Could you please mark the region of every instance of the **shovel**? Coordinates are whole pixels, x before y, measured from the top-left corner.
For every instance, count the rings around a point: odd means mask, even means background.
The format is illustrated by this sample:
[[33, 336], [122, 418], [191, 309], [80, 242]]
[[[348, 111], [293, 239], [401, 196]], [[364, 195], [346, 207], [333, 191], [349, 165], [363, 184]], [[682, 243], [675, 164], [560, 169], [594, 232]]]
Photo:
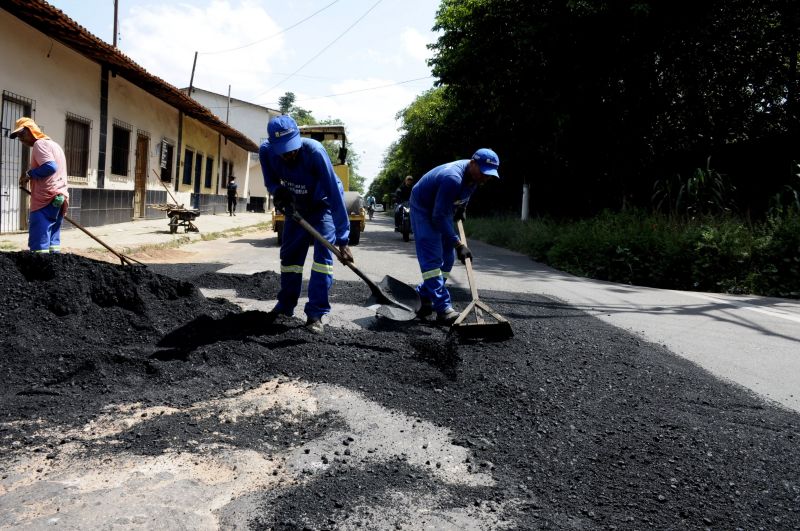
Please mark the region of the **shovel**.
[[[465, 337], [474, 338], [497, 338], [501, 339], [513, 337], [513, 333], [509, 321], [496, 312], [479, 299], [477, 288], [474, 277], [471, 258], [466, 258], [465, 264], [472, 300], [453, 323], [450, 329]], [[460, 241], [466, 245], [466, 239], [462, 221], [458, 219], [457, 224]], [[474, 320], [467, 323], [467, 317], [474, 312]], [[493, 320], [484, 319], [484, 310]]]
[[[146, 266], [142, 262], [121, 253], [115, 250], [90, 232], [88, 230], [65, 214], [64, 219], [66, 220], [90, 237], [99, 243], [109, 251], [120, 259], [122, 265], [134, 265], [134, 263], [142, 266]], [[19, 188], [29, 195], [32, 193], [27, 188], [20, 186]]]
[[[315, 239], [331, 251], [342, 263], [348, 267], [367, 284], [373, 294], [367, 302], [373, 301], [381, 305], [376, 314], [386, 318], [397, 321], [408, 321], [416, 318], [416, 310], [420, 304], [418, 294], [414, 288], [393, 277], [386, 276], [381, 283], [383, 288], [371, 280], [350, 261], [345, 260], [340, 251], [326, 239], [297, 212], [292, 212], [290, 217], [311, 235]], [[401, 294], [400, 298], [409, 304], [405, 304], [389, 296], [386, 290]]]

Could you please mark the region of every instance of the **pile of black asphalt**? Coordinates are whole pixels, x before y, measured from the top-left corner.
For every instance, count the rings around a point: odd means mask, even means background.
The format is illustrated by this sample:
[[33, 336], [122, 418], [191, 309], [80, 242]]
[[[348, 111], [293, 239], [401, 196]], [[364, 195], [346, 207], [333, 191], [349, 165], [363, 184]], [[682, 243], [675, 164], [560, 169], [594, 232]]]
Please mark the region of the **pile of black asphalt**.
[[[274, 301], [280, 277], [272, 272], [243, 276], [206, 272], [187, 279], [178, 266], [161, 275], [150, 268], [118, 266], [70, 255], [0, 254], [0, 472], [17, 453], [59, 450], [44, 447], [25, 420], [79, 427], [105, 405], [127, 401], [182, 406], [219, 396], [235, 386], [255, 387], [275, 377], [343, 386], [387, 408], [450, 430], [453, 444], [469, 449], [469, 469], [491, 471], [493, 486], [469, 487], [442, 484], [428, 468], [404, 462], [360, 467], [358, 463], [335, 460], [328, 472], [298, 486], [263, 492], [249, 523], [255, 529], [335, 529], [343, 523], [357, 527], [352, 508], [374, 502], [402, 487], [436, 495], [437, 504], [451, 508], [504, 507], [503, 525], [509, 528], [598, 529], [799, 529], [800, 517], [800, 417], [718, 379], [658, 345], [650, 344], [557, 301], [518, 293], [483, 291], [480, 297], [511, 321], [515, 337], [502, 341], [464, 341], [431, 322], [396, 323], [380, 321], [370, 330], [327, 329], [321, 337], [308, 333], [300, 320], [266, 321], [264, 312], [244, 311], [224, 300], [204, 298], [198, 287], [235, 289], [240, 296]], [[162, 451], [165, 441], [199, 437], [190, 425], [159, 420], [158, 430], [140, 426], [118, 437], [124, 443], [101, 451], [149, 454]], [[252, 449], [263, 439], [288, 448], [342, 421], [327, 417], [311, 423], [306, 433], [271, 423], [275, 438], [259, 429], [227, 431], [226, 443]], [[370, 291], [361, 283], [337, 282], [331, 292], [333, 302], [362, 304]], [[459, 308], [468, 300], [468, 293], [453, 289]]]

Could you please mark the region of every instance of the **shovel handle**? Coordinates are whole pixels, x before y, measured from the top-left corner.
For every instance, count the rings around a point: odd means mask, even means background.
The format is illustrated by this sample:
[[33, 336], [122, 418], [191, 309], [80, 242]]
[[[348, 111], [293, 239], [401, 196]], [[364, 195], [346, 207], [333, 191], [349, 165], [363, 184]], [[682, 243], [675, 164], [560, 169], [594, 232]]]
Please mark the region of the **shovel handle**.
[[[135, 262], [141, 265], [145, 265], [139, 261], [122, 254], [112, 248], [90, 232], [85, 228], [65, 214], [63, 218], [104, 247], [113, 254], [118, 257], [123, 265], [132, 265], [131, 262]], [[32, 195], [29, 189], [22, 186], [18, 187], [29, 195]]]
[[333, 245], [325, 238], [296, 211], [291, 214], [291, 218], [300, 225], [319, 242], [331, 251], [339, 260], [342, 263], [348, 267], [357, 275], [369, 285], [372, 286], [373, 282], [367, 277], [354, 265], [352, 261], [346, 260], [339, 249]]
[[[468, 283], [469, 283], [472, 298], [473, 302], [478, 300], [478, 293], [473, 271], [471, 258], [467, 258], [465, 261], [465, 265], [467, 272]], [[457, 224], [460, 240], [465, 246], [467, 242], [462, 221], [458, 219]]]

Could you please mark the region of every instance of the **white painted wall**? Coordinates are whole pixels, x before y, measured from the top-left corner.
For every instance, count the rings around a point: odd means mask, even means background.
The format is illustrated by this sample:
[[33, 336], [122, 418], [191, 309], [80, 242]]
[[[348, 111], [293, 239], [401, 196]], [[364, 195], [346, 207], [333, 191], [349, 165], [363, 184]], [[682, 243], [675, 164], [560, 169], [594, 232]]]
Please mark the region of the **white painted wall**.
[[[255, 104], [232, 98], [228, 107], [228, 95], [222, 95], [197, 88], [193, 88], [191, 97], [209, 109], [224, 122], [228, 116], [228, 123], [233, 127], [246, 135], [259, 146], [267, 136], [267, 124], [272, 117], [280, 114], [278, 110], [271, 109]], [[243, 189], [249, 191], [247, 195], [255, 197], [266, 197], [267, 193], [259, 163], [257, 154], [251, 154], [249, 158], [248, 170], [249, 176], [245, 179], [238, 175], [239, 181], [244, 184]]]
[[34, 100], [34, 119], [47, 135], [63, 147], [66, 133], [66, 113], [72, 113], [91, 120], [88, 184], [69, 183], [73, 186], [97, 187], [97, 166], [100, 111], [100, 66], [55, 41], [0, 9], [0, 90], [8, 91], [23, 97]]
[[[147, 190], [164, 190], [153, 173], [153, 168], [160, 174], [160, 145], [164, 137], [177, 148], [178, 110], [119, 76], [110, 75], [109, 80], [109, 93], [105, 177], [105, 187], [111, 189], [122, 189], [133, 190], [135, 183], [136, 139], [139, 129], [150, 135]], [[114, 118], [131, 126], [130, 151], [127, 177], [111, 174], [113, 128]], [[176, 164], [173, 159], [173, 169]]]

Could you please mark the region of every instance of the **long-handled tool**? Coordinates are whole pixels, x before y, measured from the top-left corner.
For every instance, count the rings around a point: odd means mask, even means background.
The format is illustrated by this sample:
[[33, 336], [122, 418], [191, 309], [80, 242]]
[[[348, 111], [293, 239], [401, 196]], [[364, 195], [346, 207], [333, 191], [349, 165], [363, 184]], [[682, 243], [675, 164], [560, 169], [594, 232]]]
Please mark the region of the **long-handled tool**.
[[[99, 243], [113, 254], [120, 259], [122, 265], [134, 265], [133, 263], [144, 266], [147, 265], [119, 252], [115, 250], [90, 232], [81, 225], [65, 214], [64, 219], [65, 219], [77, 228]], [[27, 188], [20, 186], [19, 188], [31, 196], [31, 192]]]
[[162, 185], [169, 196], [173, 201], [176, 206], [180, 208], [183, 208], [184, 204], [179, 204], [169, 189], [164, 183], [161, 179], [159, 174], [154, 170], [156, 169], [152, 169], [153, 172], [156, 177], [156, 180]]
[[[474, 277], [471, 258], [466, 258], [465, 264], [472, 300], [452, 325], [451, 329], [466, 337], [475, 338], [506, 338], [514, 336], [509, 321], [496, 312], [479, 299], [477, 288]], [[461, 242], [466, 244], [466, 238], [463, 227], [463, 223], [459, 220], [457, 225]], [[467, 317], [473, 312], [475, 317], [474, 322], [466, 322]], [[484, 319], [484, 310], [495, 321], [488, 321]]]
[[388, 276], [383, 279], [382, 284], [393, 291], [402, 293], [401, 299], [406, 301], [410, 304], [404, 304], [391, 297], [377, 284], [370, 279], [354, 265], [352, 261], [345, 260], [341, 252], [326, 239], [297, 212], [293, 212], [291, 216], [293, 220], [303, 227], [312, 237], [330, 250], [342, 263], [348, 267], [367, 284], [372, 293], [372, 300], [381, 305], [377, 312], [380, 316], [397, 321], [406, 321], [416, 318], [415, 308], [419, 308], [419, 296], [414, 288], [398, 280]]

